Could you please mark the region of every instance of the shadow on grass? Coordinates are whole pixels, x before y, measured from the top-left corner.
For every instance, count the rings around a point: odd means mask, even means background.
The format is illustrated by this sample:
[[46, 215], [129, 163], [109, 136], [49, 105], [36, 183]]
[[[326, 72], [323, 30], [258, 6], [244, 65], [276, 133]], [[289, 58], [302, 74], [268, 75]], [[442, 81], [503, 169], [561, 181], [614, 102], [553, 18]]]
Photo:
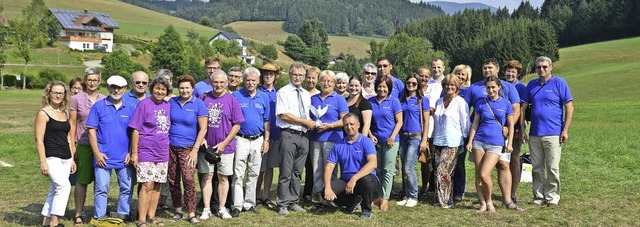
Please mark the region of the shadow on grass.
[[36, 225], [42, 225], [42, 215], [39, 213], [42, 211], [43, 203], [32, 203], [24, 207], [19, 207], [19, 211], [11, 212], [6, 213], [4, 217], [4, 221], [21, 225], [27, 225], [31, 226]]

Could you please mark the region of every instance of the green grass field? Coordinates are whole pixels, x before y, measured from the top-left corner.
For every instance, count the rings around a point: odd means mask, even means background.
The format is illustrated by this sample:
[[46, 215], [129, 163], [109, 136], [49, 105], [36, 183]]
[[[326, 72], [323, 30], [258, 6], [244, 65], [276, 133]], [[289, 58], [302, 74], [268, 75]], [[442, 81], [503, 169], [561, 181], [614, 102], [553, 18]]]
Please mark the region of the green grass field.
[[[637, 85], [635, 72], [640, 71], [640, 37], [599, 43], [560, 49], [561, 60], [554, 64], [554, 74], [566, 79], [573, 93], [575, 110], [574, 120], [569, 133], [569, 141], [564, 147], [561, 165], [562, 177], [562, 199], [558, 209], [526, 205], [531, 199], [531, 183], [521, 184], [518, 193], [519, 201], [527, 211], [520, 213], [498, 208], [496, 214], [475, 214], [472, 202], [476, 200], [473, 184], [473, 164], [467, 161], [467, 198], [452, 209], [440, 209], [427, 204], [424, 200], [414, 209], [399, 207], [391, 200], [391, 211], [382, 213], [375, 207], [373, 220], [361, 220], [355, 215], [347, 215], [338, 211], [329, 209], [313, 210], [308, 213], [294, 213], [287, 217], [280, 216], [274, 211], [259, 207], [260, 215], [242, 213], [240, 218], [227, 220], [214, 219], [205, 221], [204, 225], [295, 226], [392, 226], [414, 226], [419, 225], [448, 226], [504, 226], [508, 225], [523, 226], [527, 225], [564, 226], [634, 226], [639, 222], [640, 192], [636, 189], [640, 178], [640, 155], [639, 134], [640, 92], [632, 85]], [[49, 179], [39, 174], [32, 129], [35, 112], [39, 107], [41, 91], [33, 90], [0, 91], [0, 159], [16, 166], [9, 168], [0, 166], [0, 226], [40, 225], [41, 220], [40, 211], [49, 186]], [[117, 186], [111, 186], [109, 209], [114, 209]], [[501, 206], [499, 190], [495, 186], [494, 199], [496, 206]], [[87, 204], [88, 214], [92, 213], [92, 193], [90, 193]], [[396, 178], [394, 191], [400, 190], [400, 179]], [[171, 224], [164, 220], [170, 226], [184, 226], [186, 222]], [[160, 213], [160, 218], [169, 218], [171, 213]], [[73, 211], [72, 204], [66, 216], [70, 217]], [[72, 225], [71, 221], [65, 221], [65, 225]]]
[[[76, 10], [81, 11], [86, 9], [92, 12], [97, 12], [108, 13], [118, 24], [120, 29], [115, 30], [115, 35], [123, 35], [136, 37], [149, 40], [154, 39], [162, 34], [165, 28], [170, 24], [174, 26], [178, 32], [184, 35], [190, 30], [193, 30], [202, 36], [211, 37], [217, 33], [217, 30], [185, 20], [149, 10], [115, 0], [75, 0], [71, 1], [67, 0], [62, 1], [58, 0], [45, 0], [45, 4], [49, 8]], [[13, 19], [21, 16], [21, 10], [29, 4], [32, 0], [12, 0], [1, 2], [4, 7], [4, 12], [8, 19]]]

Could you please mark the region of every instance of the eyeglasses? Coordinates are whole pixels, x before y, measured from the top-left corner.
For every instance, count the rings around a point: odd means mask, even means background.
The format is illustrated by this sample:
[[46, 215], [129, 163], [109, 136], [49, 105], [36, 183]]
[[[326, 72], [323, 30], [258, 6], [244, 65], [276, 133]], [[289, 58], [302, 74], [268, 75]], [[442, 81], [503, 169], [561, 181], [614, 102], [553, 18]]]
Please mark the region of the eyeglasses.
[[137, 84], [141, 84], [146, 85], [149, 83], [145, 81], [136, 81], [133, 83]]
[[55, 92], [51, 91], [50, 94], [54, 96], [60, 96], [65, 94], [65, 92]]
[[416, 86], [419, 84], [416, 82], [408, 82], [405, 84], [412, 86]]
[[365, 75], [375, 75], [378, 73], [374, 72], [364, 72]]
[[378, 68], [386, 68], [390, 66], [390, 64], [380, 64], [379, 63]]
[[306, 76], [306, 74], [291, 74], [291, 77], [302, 77]]
[[550, 66], [536, 66], [536, 69], [541, 69], [545, 70]]
[[87, 79], [86, 82], [91, 83], [97, 83], [101, 80], [93, 79]]

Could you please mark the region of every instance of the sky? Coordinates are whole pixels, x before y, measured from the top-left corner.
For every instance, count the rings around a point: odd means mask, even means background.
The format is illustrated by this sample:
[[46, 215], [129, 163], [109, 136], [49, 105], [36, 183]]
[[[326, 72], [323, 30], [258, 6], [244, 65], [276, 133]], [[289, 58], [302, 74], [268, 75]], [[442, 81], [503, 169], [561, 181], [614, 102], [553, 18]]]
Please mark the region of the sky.
[[[488, 5], [493, 6], [497, 8], [499, 7], [506, 6], [511, 11], [515, 10], [520, 4], [521, 0], [411, 0], [409, 1], [415, 2], [426, 1], [424, 2], [435, 1], [444, 1], [460, 3], [482, 3]], [[528, 1], [533, 5], [534, 8], [539, 8], [541, 7], [544, 0], [532, 0]]]

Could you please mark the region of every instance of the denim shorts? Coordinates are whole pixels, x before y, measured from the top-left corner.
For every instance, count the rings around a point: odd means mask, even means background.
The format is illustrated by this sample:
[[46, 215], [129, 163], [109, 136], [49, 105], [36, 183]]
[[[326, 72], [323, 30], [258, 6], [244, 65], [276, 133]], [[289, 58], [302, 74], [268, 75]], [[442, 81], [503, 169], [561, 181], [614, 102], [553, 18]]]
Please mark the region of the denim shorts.
[[504, 146], [492, 145], [476, 140], [475, 139], [472, 143], [472, 149], [477, 150], [482, 150], [487, 153], [493, 153], [500, 156], [502, 152]]

